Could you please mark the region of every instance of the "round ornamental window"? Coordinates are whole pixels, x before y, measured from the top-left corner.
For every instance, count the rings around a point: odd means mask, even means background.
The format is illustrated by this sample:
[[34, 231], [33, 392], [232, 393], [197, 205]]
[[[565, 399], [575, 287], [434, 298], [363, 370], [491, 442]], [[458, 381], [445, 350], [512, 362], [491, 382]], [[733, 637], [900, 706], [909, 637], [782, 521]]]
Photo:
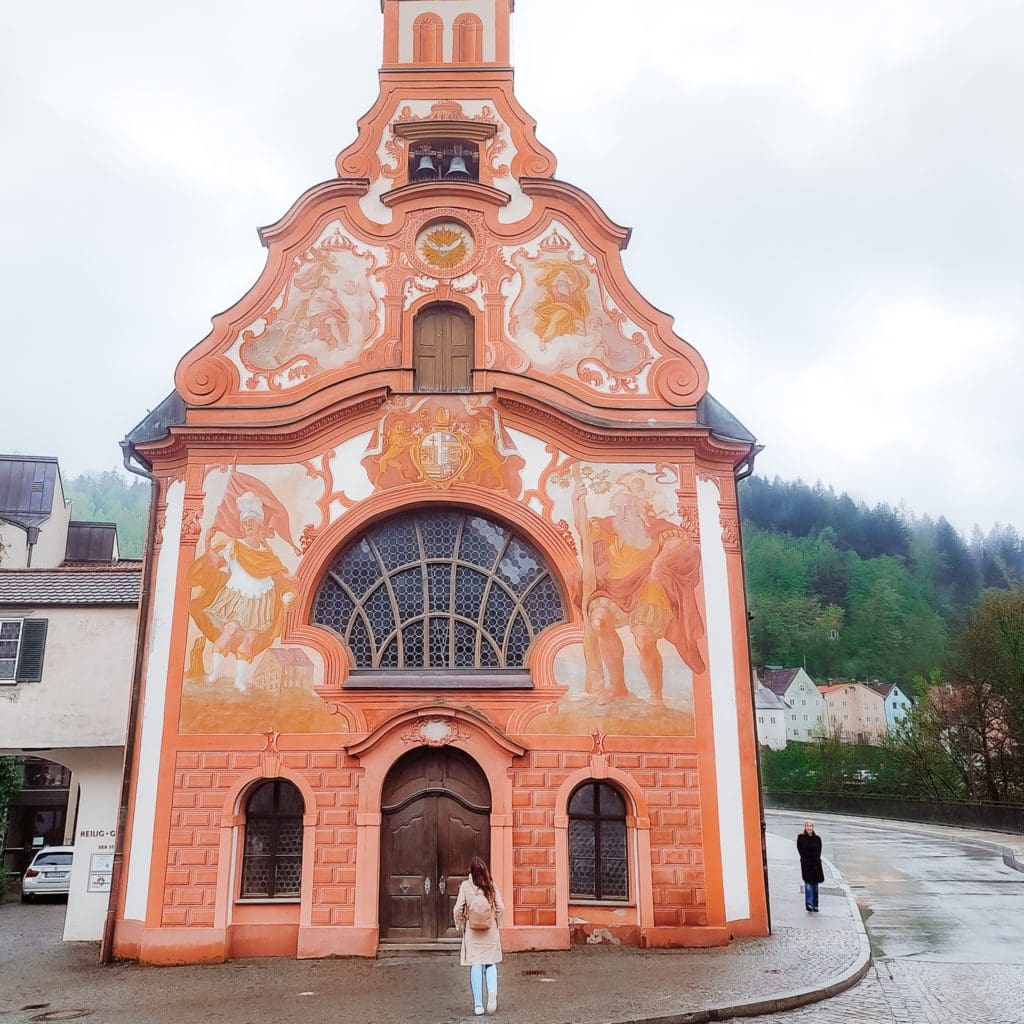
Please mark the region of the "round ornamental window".
[[350, 648], [356, 670], [520, 670], [525, 667], [527, 652], [540, 631], [565, 617], [561, 594], [542, 556], [534, 546], [501, 524], [482, 516], [459, 510], [422, 510], [395, 517], [373, 527], [347, 546], [331, 566], [315, 599], [312, 621], [337, 633]]

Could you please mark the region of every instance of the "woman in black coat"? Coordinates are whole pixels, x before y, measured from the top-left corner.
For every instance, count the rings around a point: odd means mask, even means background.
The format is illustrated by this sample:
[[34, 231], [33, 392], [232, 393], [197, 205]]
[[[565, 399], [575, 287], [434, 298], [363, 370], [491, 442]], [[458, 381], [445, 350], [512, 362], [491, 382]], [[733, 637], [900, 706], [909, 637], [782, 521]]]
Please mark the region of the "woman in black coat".
[[800, 857], [802, 878], [805, 884], [805, 904], [807, 912], [818, 912], [818, 884], [824, 882], [824, 873], [821, 859], [822, 839], [815, 833], [813, 821], [806, 821], [803, 832], [797, 836], [797, 849]]

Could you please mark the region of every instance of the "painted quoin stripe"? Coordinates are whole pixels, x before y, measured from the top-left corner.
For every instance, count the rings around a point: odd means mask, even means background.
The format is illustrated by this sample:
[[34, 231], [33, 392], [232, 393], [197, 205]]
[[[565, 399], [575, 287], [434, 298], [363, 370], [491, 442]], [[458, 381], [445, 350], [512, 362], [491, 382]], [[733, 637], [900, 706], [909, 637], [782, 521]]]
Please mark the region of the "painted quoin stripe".
[[745, 854], [746, 849], [741, 784], [738, 721], [731, 613], [726, 557], [719, 514], [719, 491], [715, 482], [698, 479], [697, 484], [703, 578], [705, 597], [708, 656], [712, 704], [720, 840], [726, 921], [749, 918], [750, 901]]
[[163, 539], [155, 580], [151, 623], [147, 633], [151, 640], [145, 671], [145, 685], [140, 748], [124, 914], [126, 920], [145, 921], [154, 837], [155, 819], [172, 624], [180, 547], [179, 541], [183, 511], [185, 486], [183, 481], [175, 481], [169, 486]]

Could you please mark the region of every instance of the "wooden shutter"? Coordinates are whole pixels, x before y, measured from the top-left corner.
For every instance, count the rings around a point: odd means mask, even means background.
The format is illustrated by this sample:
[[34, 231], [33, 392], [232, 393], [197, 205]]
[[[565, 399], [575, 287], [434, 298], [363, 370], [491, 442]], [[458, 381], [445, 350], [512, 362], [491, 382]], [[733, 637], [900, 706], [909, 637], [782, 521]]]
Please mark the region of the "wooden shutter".
[[17, 682], [37, 682], [41, 680], [48, 623], [47, 619], [23, 619], [21, 641], [16, 676]]
[[467, 392], [471, 390], [473, 353], [473, 329], [474, 323], [471, 317], [463, 311], [456, 309], [450, 312], [447, 325], [449, 345], [449, 356], [448, 363], [449, 369], [448, 390], [455, 392]]

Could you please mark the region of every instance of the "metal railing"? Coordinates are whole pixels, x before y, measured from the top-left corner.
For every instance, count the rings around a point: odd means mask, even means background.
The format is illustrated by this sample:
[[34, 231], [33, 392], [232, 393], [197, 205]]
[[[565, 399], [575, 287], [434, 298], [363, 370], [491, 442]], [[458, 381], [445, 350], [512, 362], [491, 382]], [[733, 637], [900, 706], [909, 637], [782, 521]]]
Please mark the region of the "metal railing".
[[801, 793], [764, 790], [765, 808], [791, 809], [866, 816], [972, 828], [1024, 835], [1024, 806], [983, 802], [949, 802], [874, 794], [824, 793], [805, 792]]

